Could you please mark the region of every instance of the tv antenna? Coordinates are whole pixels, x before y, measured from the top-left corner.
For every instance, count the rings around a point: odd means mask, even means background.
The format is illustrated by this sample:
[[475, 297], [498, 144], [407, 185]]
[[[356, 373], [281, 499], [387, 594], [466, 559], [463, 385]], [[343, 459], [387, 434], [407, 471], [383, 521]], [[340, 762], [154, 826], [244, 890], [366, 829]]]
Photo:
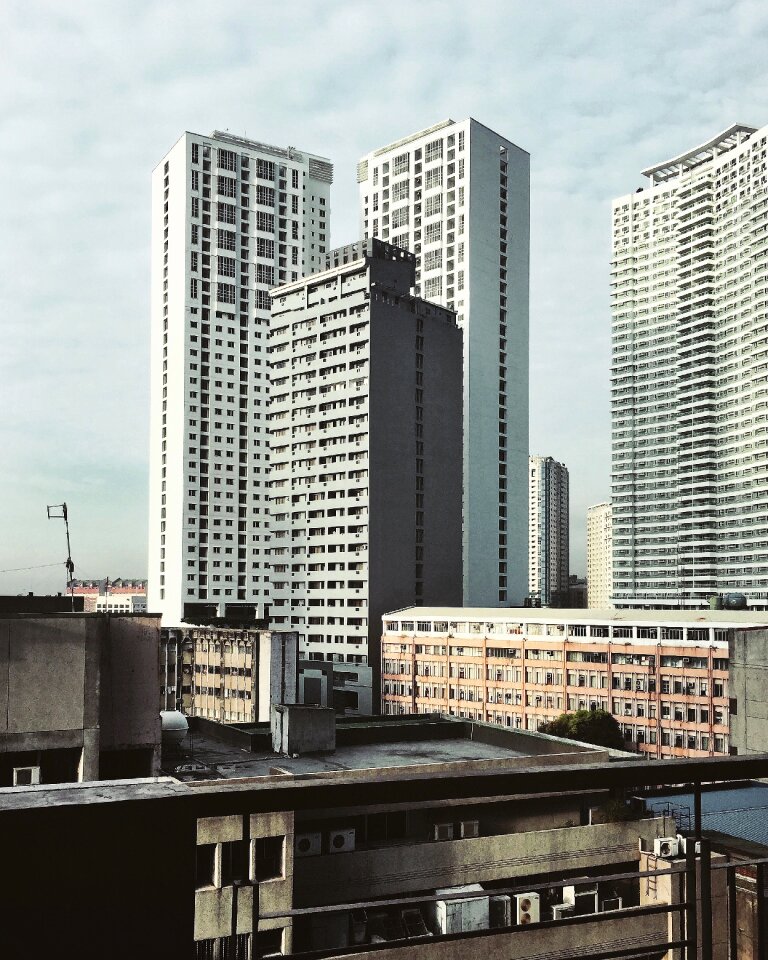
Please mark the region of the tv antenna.
[[65, 564], [67, 575], [67, 584], [70, 594], [72, 610], [74, 612], [75, 607], [74, 600], [74, 584], [73, 580], [74, 568], [74, 564], [71, 557], [70, 535], [69, 530], [67, 505], [65, 501], [64, 503], [57, 505], [47, 505], [47, 515], [49, 519], [63, 519], [65, 524], [67, 547], [67, 557]]

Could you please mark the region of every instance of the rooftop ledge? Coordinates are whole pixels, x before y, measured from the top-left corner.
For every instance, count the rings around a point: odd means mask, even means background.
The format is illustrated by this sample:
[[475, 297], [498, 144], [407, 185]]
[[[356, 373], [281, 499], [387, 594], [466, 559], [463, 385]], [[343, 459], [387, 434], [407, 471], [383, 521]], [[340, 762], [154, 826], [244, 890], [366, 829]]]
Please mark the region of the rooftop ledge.
[[653, 182], [661, 182], [669, 180], [678, 175], [694, 168], [722, 153], [726, 152], [750, 137], [758, 128], [742, 124], [734, 124], [715, 137], [691, 150], [655, 166], [647, 168], [642, 171], [642, 175], [651, 178]]

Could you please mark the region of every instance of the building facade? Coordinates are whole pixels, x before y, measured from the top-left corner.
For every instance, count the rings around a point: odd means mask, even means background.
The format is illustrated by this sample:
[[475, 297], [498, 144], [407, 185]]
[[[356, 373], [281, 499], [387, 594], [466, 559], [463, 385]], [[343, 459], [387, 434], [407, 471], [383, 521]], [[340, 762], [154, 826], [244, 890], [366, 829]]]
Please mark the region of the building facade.
[[501, 614], [490, 609], [412, 609], [385, 616], [382, 643], [382, 712], [386, 714], [442, 712], [519, 729], [535, 730], [565, 711], [600, 709], [611, 713], [622, 727], [627, 749], [658, 758], [716, 756], [730, 753], [729, 641], [737, 630], [766, 624], [766, 614], [718, 611], [707, 613], [684, 612], [559, 610], [540, 611], [519, 609]]
[[567, 606], [569, 586], [569, 475], [566, 467], [551, 457], [529, 456], [529, 596], [542, 606]]
[[412, 253], [372, 239], [328, 253], [324, 270], [274, 291], [270, 334], [271, 402], [272, 605], [270, 623], [275, 629], [298, 631], [302, 658], [337, 663], [334, 674], [351, 710], [369, 714], [379, 702], [370, 698], [378, 683], [380, 619], [384, 611], [441, 596], [461, 597], [461, 336], [453, 312], [412, 296], [416, 260]]
[[416, 294], [455, 310], [464, 335], [464, 509], [463, 554], [464, 604], [490, 606], [521, 602], [527, 591], [526, 547], [527, 515], [528, 399], [529, 154], [471, 118], [460, 122], [446, 121], [367, 154], [358, 165], [362, 237], [377, 237], [416, 254]]
[[589, 507], [587, 511], [587, 606], [592, 609], [607, 609], [611, 608], [613, 563], [612, 558], [612, 508], [610, 502], [604, 502]]
[[329, 242], [331, 165], [326, 159], [291, 148], [274, 147], [215, 131], [210, 137], [186, 132], [157, 166], [152, 175], [152, 278], [149, 608], [162, 613], [164, 626], [212, 616], [264, 617], [269, 596], [267, 471], [268, 467], [267, 412], [268, 393], [267, 348], [271, 287], [294, 279], [318, 266]]
[[616, 607], [699, 608], [712, 594], [734, 592], [747, 596], [750, 607], [766, 609], [768, 485], [764, 334], [766, 321], [768, 200], [768, 130], [736, 124], [701, 146], [643, 171], [648, 185], [613, 202], [613, 256], [611, 272], [613, 325], [612, 405], [613, 437], [613, 596]]
[[181, 710], [186, 716], [212, 719], [224, 723], [255, 723], [269, 721], [271, 703], [295, 703], [297, 699], [298, 647], [296, 634], [252, 629], [236, 629], [209, 627], [180, 627], [161, 630], [160, 675], [161, 710]]
[[75, 596], [82, 596], [84, 605], [83, 609], [87, 612], [139, 613], [146, 611], [146, 599], [147, 581], [142, 579], [104, 578], [100, 580], [74, 580], [70, 586], [71, 593]]

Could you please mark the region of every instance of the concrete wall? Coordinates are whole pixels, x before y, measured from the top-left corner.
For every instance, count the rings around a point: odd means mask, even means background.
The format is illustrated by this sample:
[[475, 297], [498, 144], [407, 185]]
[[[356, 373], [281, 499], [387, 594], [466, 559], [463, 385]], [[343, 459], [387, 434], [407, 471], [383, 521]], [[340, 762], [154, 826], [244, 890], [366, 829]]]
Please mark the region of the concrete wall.
[[[581, 870], [638, 859], [638, 837], [642, 837], [646, 845], [652, 845], [653, 837], [664, 836], [665, 819], [656, 819], [537, 831], [534, 824], [522, 823], [518, 833], [472, 839], [412, 844], [304, 858], [295, 885], [296, 905], [337, 903], [361, 899], [362, 891], [369, 898], [401, 895], [413, 891], [520, 877], [551, 871]], [[328, 876], [336, 878], [333, 886], [328, 884]]]
[[730, 710], [730, 742], [739, 754], [750, 753], [762, 753], [768, 751], [768, 699], [765, 694], [768, 687], [768, 629], [735, 629], [729, 641], [729, 689], [731, 697], [735, 700], [735, 708]]

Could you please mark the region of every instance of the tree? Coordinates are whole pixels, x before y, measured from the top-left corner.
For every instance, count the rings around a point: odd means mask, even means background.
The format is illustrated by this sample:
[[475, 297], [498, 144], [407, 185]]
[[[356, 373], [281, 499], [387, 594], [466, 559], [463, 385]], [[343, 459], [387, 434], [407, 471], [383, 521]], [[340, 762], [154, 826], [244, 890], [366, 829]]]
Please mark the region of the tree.
[[618, 722], [610, 713], [602, 710], [579, 710], [572, 713], [563, 713], [553, 721], [540, 725], [539, 732], [614, 749], [625, 749], [624, 737]]

